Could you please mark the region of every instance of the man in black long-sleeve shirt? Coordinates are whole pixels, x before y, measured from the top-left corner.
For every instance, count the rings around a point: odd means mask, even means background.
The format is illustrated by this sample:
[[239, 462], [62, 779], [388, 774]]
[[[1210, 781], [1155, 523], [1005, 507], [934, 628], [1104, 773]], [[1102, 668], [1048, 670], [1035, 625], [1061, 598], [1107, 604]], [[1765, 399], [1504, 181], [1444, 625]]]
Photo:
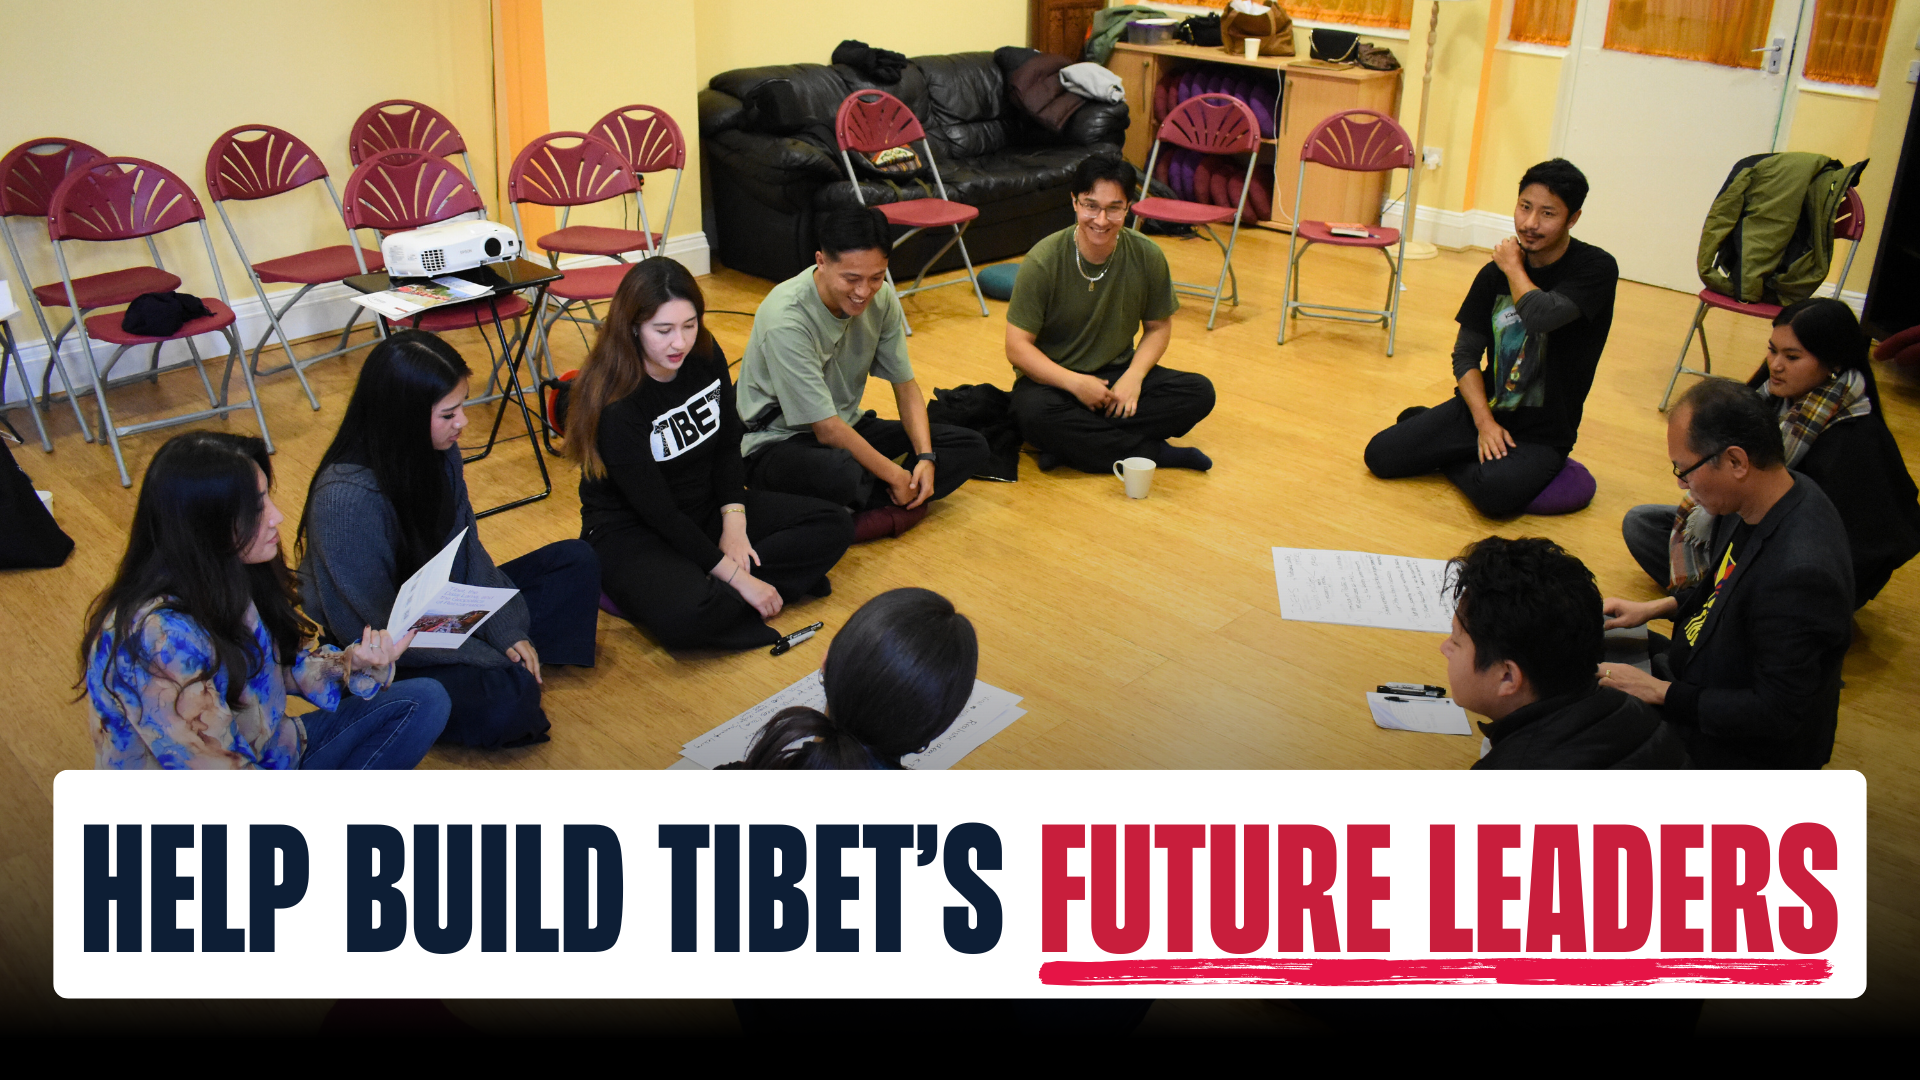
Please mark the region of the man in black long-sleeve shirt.
[[1365, 450], [1366, 465], [1377, 477], [1395, 478], [1441, 471], [1488, 517], [1507, 517], [1519, 513], [1558, 475], [1576, 439], [1585, 400], [1610, 329], [1618, 277], [1617, 263], [1606, 251], [1571, 237], [1589, 188], [1583, 174], [1563, 158], [1534, 165], [1522, 178], [1514, 219], [1516, 234], [1495, 246], [1492, 261], [1479, 272], [1456, 317], [1460, 327], [1452, 355], [1457, 394], [1439, 407], [1406, 409], [1395, 425], [1376, 435]]

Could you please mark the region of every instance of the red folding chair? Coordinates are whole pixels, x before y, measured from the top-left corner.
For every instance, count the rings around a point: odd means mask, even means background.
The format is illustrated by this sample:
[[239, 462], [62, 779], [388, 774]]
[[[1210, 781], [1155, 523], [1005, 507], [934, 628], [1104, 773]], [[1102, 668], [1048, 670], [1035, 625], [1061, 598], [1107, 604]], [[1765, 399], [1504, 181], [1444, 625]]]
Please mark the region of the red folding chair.
[[[59, 361], [61, 341], [87, 312], [79, 310], [57, 337], [50, 328], [45, 308], [66, 306], [66, 294], [58, 282], [35, 287], [27, 270], [7, 219], [28, 216], [43, 224], [49, 217], [52, 194], [70, 172], [106, 155], [90, 146], [71, 139], [29, 139], [0, 158], [0, 233], [4, 233], [21, 291], [26, 294], [48, 349], [39, 402], [35, 403], [22, 358], [15, 355], [33, 419], [50, 451], [40, 410], [51, 405], [50, 384], [54, 372], [58, 373], [85, 440], [92, 443], [93, 434], [81, 410], [64, 364]], [[148, 289], [126, 287], [172, 281], [157, 291], [178, 288], [179, 279], [163, 272], [150, 271], [129, 277], [126, 271], [90, 276], [75, 282], [82, 299], [97, 307], [125, 303]], [[0, 399], [4, 399], [5, 368], [0, 368]]]
[[[362, 309], [354, 304], [337, 346], [328, 352], [302, 359], [295, 356], [281, 320], [315, 288], [385, 267], [380, 251], [362, 249], [348, 229], [347, 244], [318, 248], [257, 263], [252, 262], [224, 203], [229, 200], [252, 201], [288, 193], [317, 181], [322, 182], [344, 229], [343, 209], [323, 162], [307, 144], [285, 131], [271, 126], [250, 124], [233, 128], [216, 139], [207, 156], [205, 171], [207, 189], [271, 324], [249, 355], [249, 365], [256, 377], [273, 375], [291, 368], [315, 411], [320, 404], [303, 371], [312, 364], [371, 345], [374, 339], [350, 347], [347, 343]], [[289, 362], [262, 372], [259, 359], [270, 337], [277, 336]], [[277, 310], [267, 296], [265, 282], [299, 285], [291, 298]]]
[[[1295, 190], [1293, 220], [1297, 223], [1289, 242], [1288, 268], [1283, 288], [1284, 306], [1277, 341], [1283, 344], [1289, 319], [1302, 316], [1368, 324], [1379, 323], [1388, 330], [1386, 355], [1393, 355], [1396, 331], [1399, 286], [1404, 266], [1405, 237], [1400, 230], [1382, 226], [1364, 226], [1365, 237], [1338, 235], [1331, 231], [1333, 223], [1300, 219], [1300, 206], [1308, 162], [1346, 171], [1377, 172], [1413, 168], [1415, 157], [1412, 138], [1390, 116], [1373, 110], [1355, 109], [1333, 114], [1314, 128], [1305, 138]], [[1377, 249], [1390, 266], [1387, 300], [1382, 309], [1365, 309], [1299, 301], [1299, 261], [1313, 244]], [[1395, 255], [1388, 254], [1389, 248], [1398, 248]]]
[[[542, 236], [537, 243], [548, 252], [556, 269], [559, 251], [570, 245], [568, 234], [624, 232], [588, 226], [567, 228], [566, 217], [572, 207], [621, 198], [640, 189], [629, 162], [615, 147], [598, 138], [579, 132], [563, 131], [540, 136], [526, 146], [516, 158], [509, 172], [508, 193], [516, 230], [525, 236], [518, 207], [523, 202], [562, 208], [561, 230]], [[614, 251], [571, 252], [619, 259], [614, 265], [590, 266], [566, 270], [562, 279], [550, 286], [546, 296], [559, 304], [550, 316], [543, 311], [536, 320], [540, 353], [546, 357], [546, 372], [551, 379], [555, 373], [547, 337], [552, 324], [562, 317], [593, 323], [591, 303], [611, 299], [629, 267], [619, 254], [634, 247], [630, 245]], [[583, 321], [567, 313], [576, 304], [586, 304], [589, 318]], [[591, 237], [586, 241], [572, 240], [571, 247], [597, 246]]]
[[[250, 369], [243, 361], [241, 343], [202, 207], [186, 183], [170, 171], [144, 159], [121, 157], [95, 160], [68, 174], [50, 200], [49, 228], [68, 306], [77, 311], [86, 307], [70, 269], [64, 245], [75, 240], [98, 243], [145, 239], [152, 250], [154, 235], [197, 222], [219, 296], [202, 299], [210, 315], [190, 320], [170, 335], [140, 335], [123, 327], [124, 311], [86, 316], [81, 336], [102, 426], [111, 446], [123, 488], [132, 486], [119, 441], [122, 436], [221, 416], [251, 407], [270, 454], [274, 448]], [[151, 369], [157, 368], [161, 344], [184, 339], [209, 401], [208, 410], [120, 427], [112, 421], [106, 395], [114, 365], [131, 347], [152, 345]], [[218, 331], [229, 343], [228, 361], [217, 400], [193, 337]], [[228, 403], [231, 375], [238, 363], [250, 398], [243, 404]], [[96, 364], [91, 344], [95, 339], [117, 347], [104, 368]]]
[[[1227, 282], [1232, 279], [1231, 305], [1238, 305], [1237, 277], [1232, 268], [1232, 254], [1250, 192], [1260, 144], [1260, 123], [1245, 102], [1226, 94], [1206, 93], [1188, 99], [1175, 106], [1160, 127], [1142, 180], [1141, 196], [1133, 207], [1134, 217], [1202, 228], [1223, 252], [1222, 274], [1212, 288], [1196, 283], [1174, 281], [1175, 291], [1212, 299], [1207, 329], [1212, 330]], [[1236, 205], [1230, 208], [1209, 203], [1148, 196], [1147, 187], [1163, 142], [1206, 155], [1247, 155], [1247, 166]], [[1229, 240], [1222, 244], [1212, 226], [1233, 221]]]
[[[989, 315], [962, 234], [979, 215], [978, 208], [949, 200], [933, 154], [921, 123], [904, 103], [884, 91], [869, 89], [852, 92], [843, 102], [836, 115], [835, 134], [845, 168], [861, 206], [867, 205], [866, 192], [849, 156], [851, 151], [869, 155], [919, 142], [922, 156], [932, 174], [938, 197], [879, 203], [878, 207], [891, 225], [909, 230], [893, 242], [894, 249], [928, 228], [951, 228], [954, 234], [921, 268], [913, 287], [895, 292], [901, 298], [926, 290], [965, 282], [972, 285], [983, 317]], [[957, 244], [965, 267], [965, 278], [925, 285], [927, 271]]]
[[[1711, 375], [1711, 356], [1704, 328], [1704, 319], [1709, 307], [1770, 321], [1781, 313], [1782, 306], [1761, 302], [1747, 303], [1710, 289], [1702, 289], [1699, 294], [1699, 304], [1659, 408], [1666, 412], [1679, 375], [1684, 373], [1704, 376]], [[1831, 234], [1835, 241], [1847, 241], [1850, 246], [1840, 277], [1835, 282], [1833, 296], [1839, 298], [1864, 233], [1865, 225], [1864, 207], [1856, 188], [1849, 188], [1836, 214]], [[1696, 369], [1686, 366], [1686, 358], [1696, 332], [1702, 346], [1704, 368]]]
[[[375, 154], [355, 168], [345, 187], [343, 213], [349, 230], [371, 229], [379, 234], [407, 231], [475, 212], [484, 215], [485, 208], [470, 180], [442, 158], [419, 150], [395, 149]], [[487, 299], [441, 305], [416, 313], [407, 325], [438, 334], [467, 329], [483, 330], [491, 322], [498, 326], [501, 320], [517, 320], [532, 308], [518, 293]], [[478, 402], [495, 400], [491, 389], [512, 346], [501, 329], [502, 354], [494, 357], [488, 395], [471, 400]], [[492, 355], [492, 343], [482, 332], [482, 338]]]
[[479, 185], [463, 138], [451, 121], [430, 106], [406, 99], [392, 99], [367, 107], [350, 128], [348, 149], [351, 162], [356, 166], [385, 151], [396, 149], [418, 150], [443, 158], [457, 153], [461, 156], [468, 179], [477, 194]]
[[[680, 127], [667, 113], [650, 105], [636, 104], [614, 109], [589, 128], [590, 133], [612, 145], [631, 164], [636, 180], [635, 202], [648, 256], [660, 254], [668, 237], [686, 161], [686, 143]], [[674, 173], [666, 214], [659, 233], [651, 230], [643, 193], [646, 174], [667, 171]], [[640, 250], [637, 245], [620, 250]], [[583, 250], [582, 254], [603, 254]]]

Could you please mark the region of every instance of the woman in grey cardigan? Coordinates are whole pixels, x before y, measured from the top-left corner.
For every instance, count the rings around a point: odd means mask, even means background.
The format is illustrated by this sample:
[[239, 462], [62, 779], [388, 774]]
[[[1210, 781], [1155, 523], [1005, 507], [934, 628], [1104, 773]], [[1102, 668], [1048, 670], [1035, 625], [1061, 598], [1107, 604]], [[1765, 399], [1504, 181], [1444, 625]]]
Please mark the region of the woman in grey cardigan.
[[456, 649], [410, 648], [398, 662], [408, 677], [432, 677], [447, 689], [453, 707], [442, 740], [488, 749], [547, 742], [548, 721], [540, 704], [542, 663], [592, 666], [600, 572], [595, 552], [579, 539], [559, 541], [497, 567], [481, 543], [466, 486], [457, 438], [467, 423], [462, 404], [468, 394], [470, 369], [454, 348], [430, 333], [407, 329], [394, 334], [369, 353], [341, 424], [312, 481], [298, 532], [302, 606], [333, 641], [351, 641], [362, 626], [387, 626], [397, 592], [410, 576], [465, 529], [449, 578], [456, 583], [521, 591]]

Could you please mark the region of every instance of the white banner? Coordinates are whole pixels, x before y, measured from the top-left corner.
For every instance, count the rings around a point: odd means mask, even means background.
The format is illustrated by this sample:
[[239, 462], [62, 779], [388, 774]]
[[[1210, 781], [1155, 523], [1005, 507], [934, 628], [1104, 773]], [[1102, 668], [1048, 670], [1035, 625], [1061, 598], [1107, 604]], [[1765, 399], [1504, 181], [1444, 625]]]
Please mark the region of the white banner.
[[54, 987], [64, 997], [1519, 997], [1854, 997], [1866, 988], [1865, 781], [1858, 772], [1680, 773], [1532, 772], [474, 772], [389, 773], [60, 773], [55, 784]]

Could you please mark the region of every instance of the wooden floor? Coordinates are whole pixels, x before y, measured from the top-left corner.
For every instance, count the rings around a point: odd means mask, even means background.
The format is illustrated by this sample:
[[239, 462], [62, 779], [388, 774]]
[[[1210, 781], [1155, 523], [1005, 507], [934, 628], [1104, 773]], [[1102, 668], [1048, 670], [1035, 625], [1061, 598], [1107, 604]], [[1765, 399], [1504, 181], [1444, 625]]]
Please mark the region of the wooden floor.
[[[863, 600], [894, 586], [920, 585], [946, 593], [979, 628], [982, 679], [1024, 696], [1027, 715], [963, 763], [962, 768], [1464, 769], [1475, 759], [1479, 740], [1384, 731], [1371, 724], [1362, 694], [1383, 680], [1446, 682], [1439, 636], [1281, 621], [1269, 548], [1276, 546], [1343, 548], [1442, 558], [1486, 534], [1551, 536], [1588, 563], [1609, 595], [1656, 595], [1622, 546], [1618, 523], [1630, 505], [1675, 499], [1656, 405], [1695, 301], [1683, 294], [1623, 283], [1611, 341], [1586, 409], [1577, 455], [1599, 480], [1592, 508], [1564, 518], [1484, 519], [1441, 478], [1376, 481], [1360, 462], [1365, 441], [1407, 405], [1440, 403], [1449, 393], [1453, 314], [1486, 254], [1467, 252], [1409, 264], [1396, 353], [1385, 357], [1382, 330], [1307, 320], [1283, 348], [1273, 343], [1288, 237], [1256, 231], [1236, 251], [1244, 299], [1207, 332], [1205, 303], [1186, 299], [1165, 363], [1212, 378], [1220, 404], [1188, 440], [1214, 457], [1210, 474], [1162, 471], [1148, 500], [1130, 502], [1113, 476], [1041, 471], [1025, 456], [1019, 483], [969, 482], [904, 538], [855, 547], [834, 573], [834, 596], [798, 605], [776, 621], [785, 629], [824, 619], [828, 638]], [[0, 999], [15, 1022], [93, 1025], [104, 1006], [55, 1000], [50, 991], [50, 797], [54, 773], [91, 765], [84, 707], [73, 703], [74, 653], [83, 610], [120, 555], [135, 496], [118, 485], [108, 451], [81, 442], [69, 413], [53, 412], [56, 453], [14, 449], [79, 547], [64, 568], [0, 575], [0, 628], [15, 707], [0, 714], [0, 793], [7, 825], [0, 849]], [[1920, 635], [1920, 571], [1908, 566], [1857, 619], [1832, 767], [1862, 770], [1869, 782], [1871, 985], [1865, 1000], [1818, 1005], [1721, 1003], [1706, 1010], [1703, 1031], [1867, 1028], [1911, 1023], [1920, 999], [1920, 747], [1912, 666]], [[817, 643], [785, 655], [671, 653], [625, 622], [602, 615], [596, 668], [549, 670], [546, 700], [554, 741], [517, 752], [434, 751], [426, 768], [665, 768], [685, 741], [802, 676], [822, 655]], [[923, 389], [1011, 379], [1002, 348], [1005, 304], [983, 320], [964, 287], [908, 298], [911, 356]], [[277, 447], [278, 501], [291, 515], [340, 416], [363, 352], [309, 370], [324, 407], [312, 413], [288, 374], [263, 383]], [[729, 1032], [733, 1022], [725, 1003], [611, 1003], [595, 1008], [456, 1003], [468, 1021], [505, 1030], [596, 1019], [632, 1031]], [[561, 466], [553, 498], [485, 520], [480, 529], [497, 562], [579, 532], [575, 477]], [[1313, 1029], [1285, 1007], [1249, 1002], [1157, 1006], [1145, 1030], [1286, 1033]], [[1371, 304], [1385, 292], [1386, 270], [1376, 255], [1323, 249], [1307, 257], [1306, 296]], [[524, 440], [468, 469], [477, 507], [529, 492], [538, 481]], [[184, 370], [114, 393], [125, 420], [189, 405], [198, 381]], [[1710, 322], [1723, 366], [1745, 376], [1764, 354], [1765, 326], [1716, 312]], [[267, 1029], [315, 1024], [325, 1002], [227, 1005], [232, 1019]], [[1890, 379], [1882, 385], [1891, 427], [1906, 447], [1920, 447], [1920, 387]], [[752, 312], [770, 283], [723, 271], [704, 281], [710, 308]], [[1212, 281], [1219, 256], [1206, 241], [1161, 240], [1179, 279]], [[750, 318], [714, 312], [708, 323], [732, 358], [746, 343]], [[136, 477], [166, 433], [125, 440]], [[579, 334], [555, 333], [560, 367], [576, 366], [586, 350]], [[476, 336], [454, 339], [477, 367], [486, 357]], [[875, 382], [867, 404], [891, 416], [888, 388]]]

